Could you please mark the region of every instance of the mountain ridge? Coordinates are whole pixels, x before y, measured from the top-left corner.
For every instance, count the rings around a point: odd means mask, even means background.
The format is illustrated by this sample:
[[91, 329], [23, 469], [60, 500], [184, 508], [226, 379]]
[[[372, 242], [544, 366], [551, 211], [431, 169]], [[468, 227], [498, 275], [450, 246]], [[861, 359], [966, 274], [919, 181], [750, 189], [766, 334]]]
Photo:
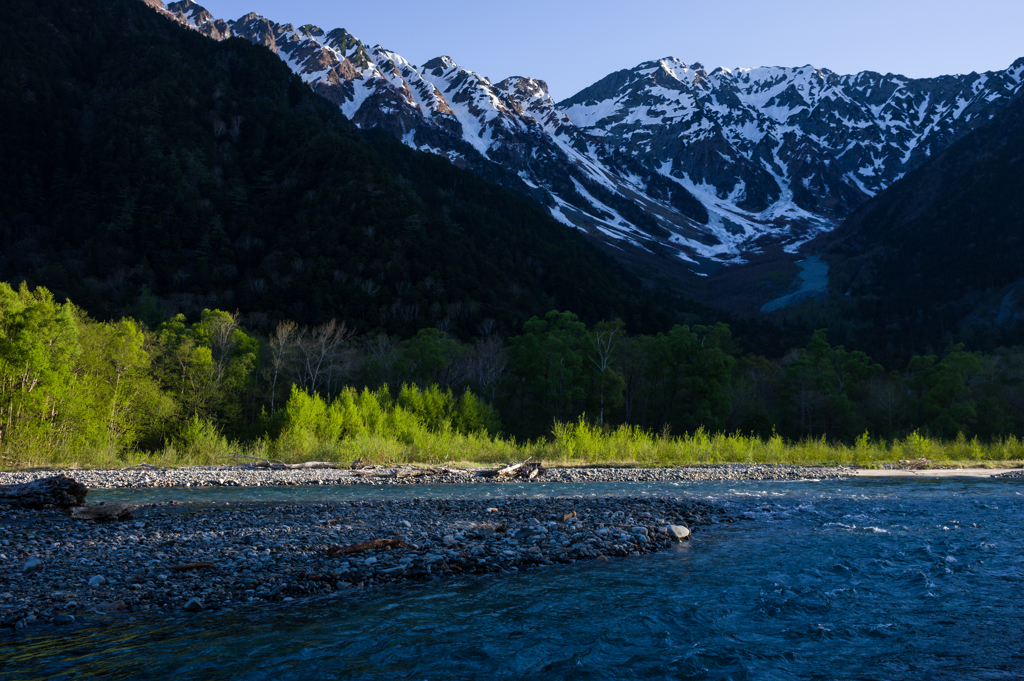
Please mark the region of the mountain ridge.
[[338, 318], [357, 331], [408, 337], [431, 326], [466, 339], [478, 333], [513, 332], [532, 316], [554, 309], [571, 310], [589, 323], [618, 316], [634, 329], [661, 329], [697, 306], [652, 292], [578, 232], [555, 222], [540, 205], [433, 155], [412, 150], [383, 130], [360, 130], [329, 101], [314, 94], [279, 58], [248, 40], [213, 41], [160, 17], [135, 0], [13, 0], [8, 12], [13, 34], [0, 48], [0, 121], [0, 280], [46, 287], [59, 299], [70, 299], [100, 320], [129, 315], [153, 325], [179, 313], [194, 318], [206, 309], [238, 310], [251, 328], [268, 329], [281, 319], [312, 325]]
[[379, 45], [369, 47], [345, 30], [279, 24], [251, 12], [235, 21], [221, 21], [191, 0], [161, 5], [160, 0], [145, 0], [150, 6], [212, 38], [240, 37], [273, 50], [315, 91], [331, 100], [360, 128], [383, 128], [413, 148], [436, 153], [540, 200], [557, 220], [585, 231], [615, 249], [631, 249], [665, 256], [697, 274], [708, 275], [724, 264], [746, 262], [745, 255], [778, 245], [791, 254], [812, 238], [830, 231], [859, 205], [1003, 107], [1024, 83], [1024, 57], [1003, 71], [919, 79], [868, 71], [844, 76], [815, 66], [711, 70], [670, 57], [619, 70], [561, 102], [554, 102], [542, 80], [516, 76], [495, 83], [442, 55], [417, 66]]

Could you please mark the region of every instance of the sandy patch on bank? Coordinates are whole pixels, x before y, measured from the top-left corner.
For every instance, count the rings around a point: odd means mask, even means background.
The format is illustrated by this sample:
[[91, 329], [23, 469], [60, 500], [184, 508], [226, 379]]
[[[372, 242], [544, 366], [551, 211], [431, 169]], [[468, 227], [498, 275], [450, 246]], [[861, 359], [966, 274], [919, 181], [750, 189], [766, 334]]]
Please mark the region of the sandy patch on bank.
[[1015, 471], [1019, 473], [1020, 469], [996, 468], [964, 468], [960, 469], [891, 470], [887, 469], [859, 469], [850, 471], [852, 476], [863, 477], [910, 477], [933, 478], [961, 477], [978, 478], [986, 478]]

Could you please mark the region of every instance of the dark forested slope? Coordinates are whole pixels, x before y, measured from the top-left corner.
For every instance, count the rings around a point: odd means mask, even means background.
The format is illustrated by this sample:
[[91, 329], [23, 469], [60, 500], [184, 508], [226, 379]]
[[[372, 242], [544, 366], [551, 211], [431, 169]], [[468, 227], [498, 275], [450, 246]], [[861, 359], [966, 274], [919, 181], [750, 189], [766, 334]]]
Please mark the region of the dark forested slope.
[[[865, 204], [824, 240], [820, 247], [834, 266], [833, 283], [837, 293], [856, 299], [862, 318], [874, 320], [879, 327], [934, 341], [987, 321], [979, 311], [992, 306], [1019, 305], [1009, 289], [1024, 276], [1024, 96], [1018, 95], [1002, 111]], [[1000, 322], [1010, 320], [1016, 315], [1003, 313]]]
[[102, 317], [128, 313], [155, 319], [216, 307], [242, 310], [251, 326], [282, 318], [314, 323], [338, 316], [357, 327], [405, 334], [428, 325], [471, 334], [489, 319], [512, 331], [530, 316], [554, 308], [571, 309], [590, 321], [619, 315], [636, 331], [668, 327], [675, 317], [577, 233], [553, 221], [543, 209], [435, 156], [412, 151], [381, 133], [360, 133], [330, 104], [313, 94], [274, 54], [241, 39], [215, 42], [157, 15], [138, 0], [14, 0], [4, 6], [8, 29], [0, 55], [0, 279], [46, 286]]

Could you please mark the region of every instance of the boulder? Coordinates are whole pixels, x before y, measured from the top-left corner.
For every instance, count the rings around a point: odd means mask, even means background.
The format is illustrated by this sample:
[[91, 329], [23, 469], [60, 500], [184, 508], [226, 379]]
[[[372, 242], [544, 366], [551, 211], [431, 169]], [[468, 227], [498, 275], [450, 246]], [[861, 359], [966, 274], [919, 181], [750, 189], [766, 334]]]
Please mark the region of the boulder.
[[667, 536], [674, 541], [679, 542], [689, 538], [690, 532], [687, 527], [679, 525], [669, 525], [665, 528]]

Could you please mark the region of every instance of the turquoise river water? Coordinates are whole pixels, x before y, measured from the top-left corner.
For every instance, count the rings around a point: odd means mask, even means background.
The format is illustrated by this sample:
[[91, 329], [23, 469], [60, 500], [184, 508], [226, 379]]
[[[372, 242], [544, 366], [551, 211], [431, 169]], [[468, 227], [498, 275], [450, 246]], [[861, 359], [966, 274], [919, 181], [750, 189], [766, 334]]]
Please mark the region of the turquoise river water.
[[275, 502], [384, 497], [630, 494], [678, 494], [717, 501], [747, 521], [703, 529], [689, 542], [659, 554], [548, 568], [516, 574], [444, 580], [395, 588], [362, 590], [340, 599], [257, 608], [248, 612], [68, 629], [32, 628], [0, 640], [0, 679], [313, 679], [1024, 679], [1024, 533], [1024, 486], [1017, 480], [885, 479], [852, 481], [422, 487], [359, 487], [163, 490], [96, 493], [99, 499], [227, 501], [256, 497]]

